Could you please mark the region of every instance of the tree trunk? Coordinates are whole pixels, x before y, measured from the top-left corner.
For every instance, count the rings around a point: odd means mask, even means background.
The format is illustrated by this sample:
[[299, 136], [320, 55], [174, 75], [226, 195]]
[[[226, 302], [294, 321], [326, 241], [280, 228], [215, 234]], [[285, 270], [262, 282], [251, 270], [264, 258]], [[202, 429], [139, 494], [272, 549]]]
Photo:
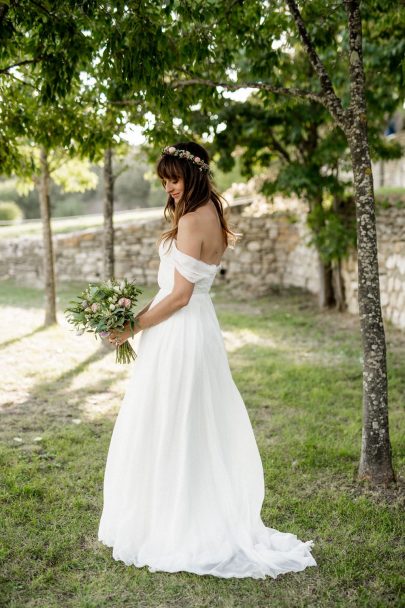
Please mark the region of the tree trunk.
[[[335, 301], [335, 307], [338, 312], [344, 312], [347, 310], [347, 306], [345, 288], [342, 273], [342, 263], [341, 259], [335, 259], [332, 263], [332, 282]], [[336, 195], [333, 198], [333, 207], [334, 211], [338, 216], [339, 212], [339, 201]], [[344, 213], [344, 206], [343, 211]], [[338, 172], [338, 166], [337, 169]]]
[[[330, 263], [324, 263], [317, 248], [319, 285], [318, 304], [321, 309], [325, 308], [329, 308], [334, 305], [335, 301], [332, 279], [332, 268]], [[315, 222], [309, 222], [309, 229], [316, 235], [324, 226], [324, 220], [322, 211], [323, 207], [323, 191], [321, 190], [313, 199], [308, 201], [310, 215], [314, 214], [315, 218]]]
[[43, 147], [40, 148], [40, 166], [41, 170], [39, 182], [39, 194], [43, 236], [44, 258], [44, 271], [45, 293], [46, 304], [45, 313], [45, 327], [57, 323], [56, 308], [56, 297], [53, 250], [52, 235], [50, 220], [51, 213], [50, 210], [50, 204], [49, 185], [50, 181], [47, 150]]
[[386, 346], [380, 296], [374, 188], [368, 138], [366, 94], [366, 87], [363, 62], [362, 31], [360, 0], [345, 0], [345, 7], [348, 16], [349, 34], [350, 87], [351, 102], [346, 114], [344, 129], [348, 140], [352, 163], [356, 209], [358, 274], [358, 300], [363, 349], [363, 421], [361, 454], [358, 472], [359, 479], [367, 479], [377, 484], [387, 484], [396, 480], [392, 465], [392, 455], [389, 434], [388, 411], [388, 389], [386, 359]]
[[335, 301], [333, 285], [332, 280], [332, 267], [330, 263], [325, 264], [318, 255], [318, 267], [320, 284], [320, 288], [318, 296], [318, 303], [320, 308], [329, 308], [334, 305]]
[[113, 218], [114, 196], [114, 180], [112, 166], [112, 159], [113, 153], [112, 148], [106, 148], [104, 156], [104, 190], [105, 194], [104, 199], [104, 222], [103, 245], [103, 271], [105, 280], [114, 278], [114, 235]]
[[386, 345], [380, 298], [379, 273], [377, 251], [377, 239], [372, 170], [370, 160], [366, 121], [364, 116], [355, 121], [350, 132], [349, 143], [352, 159], [356, 208], [358, 265], [358, 299], [363, 349], [363, 422], [361, 456], [358, 473], [359, 479], [367, 479], [377, 483], [388, 483], [395, 480], [392, 464], [392, 454], [389, 436], [387, 371], [386, 364]]
[[341, 260], [334, 260], [332, 267], [332, 279], [336, 311], [343, 312], [347, 310], [347, 306], [345, 290], [341, 267]]

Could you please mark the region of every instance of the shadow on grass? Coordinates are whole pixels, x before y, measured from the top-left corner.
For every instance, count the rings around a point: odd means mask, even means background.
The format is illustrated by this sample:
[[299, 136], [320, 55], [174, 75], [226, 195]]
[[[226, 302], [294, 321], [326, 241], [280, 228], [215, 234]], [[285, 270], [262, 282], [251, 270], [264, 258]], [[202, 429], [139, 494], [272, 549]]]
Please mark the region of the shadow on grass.
[[30, 338], [31, 337], [47, 329], [49, 329], [44, 325], [38, 327], [31, 332], [18, 337], [13, 338], [2, 343], [0, 343], [0, 350], [2, 350], [24, 339]]
[[[82, 413], [83, 409], [79, 407], [86, 402], [86, 397], [92, 394], [99, 394], [107, 391], [111, 384], [111, 377], [97, 378], [97, 382], [74, 390], [69, 390], [70, 385], [75, 378], [87, 370], [90, 366], [112, 352], [102, 345], [98, 350], [51, 381], [37, 383], [30, 391], [26, 399], [11, 408], [7, 408], [2, 414], [3, 417], [7, 416], [8, 420], [4, 425], [4, 431], [16, 424], [18, 429], [27, 432], [49, 427], [50, 420], [57, 425], [63, 424]], [[126, 374], [124, 370], [114, 376], [114, 382]]]

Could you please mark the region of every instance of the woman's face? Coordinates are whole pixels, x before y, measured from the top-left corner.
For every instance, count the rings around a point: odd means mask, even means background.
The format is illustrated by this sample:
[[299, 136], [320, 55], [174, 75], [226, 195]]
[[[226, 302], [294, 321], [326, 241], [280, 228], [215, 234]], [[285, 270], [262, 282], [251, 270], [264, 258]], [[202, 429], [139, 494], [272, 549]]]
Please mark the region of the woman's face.
[[164, 188], [166, 192], [174, 198], [176, 204], [181, 198], [184, 192], [184, 179], [181, 177], [174, 179], [163, 179], [162, 182]]

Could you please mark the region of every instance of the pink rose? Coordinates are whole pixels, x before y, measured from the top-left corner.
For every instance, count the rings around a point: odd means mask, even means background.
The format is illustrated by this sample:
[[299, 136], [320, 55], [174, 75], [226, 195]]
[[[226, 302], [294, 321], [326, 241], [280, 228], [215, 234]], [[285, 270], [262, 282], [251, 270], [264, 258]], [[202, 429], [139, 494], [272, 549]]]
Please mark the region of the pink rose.
[[93, 311], [94, 313], [98, 311], [100, 307], [100, 304], [96, 303], [93, 303], [91, 306], [92, 313]]
[[176, 150], [176, 148], [172, 146], [170, 147], [169, 147], [168, 151], [170, 154], [174, 154]]
[[131, 304], [131, 300], [128, 298], [123, 298], [125, 297], [121, 298], [120, 299], [118, 302], [118, 306], [128, 308], [126, 309], [130, 308]]
[[194, 159], [196, 163], [202, 162], [201, 161], [201, 160], [197, 155]]

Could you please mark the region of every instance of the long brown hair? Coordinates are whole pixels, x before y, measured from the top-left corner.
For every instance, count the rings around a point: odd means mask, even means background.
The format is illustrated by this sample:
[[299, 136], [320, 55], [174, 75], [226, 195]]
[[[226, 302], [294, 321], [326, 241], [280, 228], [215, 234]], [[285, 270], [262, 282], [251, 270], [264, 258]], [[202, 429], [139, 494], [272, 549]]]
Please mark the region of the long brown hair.
[[[162, 181], [167, 179], [172, 180], [183, 178], [184, 182], [184, 193], [176, 205], [174, 198], [169, 194], [164, 210], [164, 216], [167, 221], [171, 221], [172, 228], [162, 233], [158, 241], [176, 238], [178, 230], [179, 219], [185, 214], [194, 211], [211, 199], [217, 210], [226, 245], [234, 245], [238, 235], [230, 229], [224, 214], [222, 201], [227, 202], [217, 191], [208, 173], [201, 171], [192, 161], [165, 153], [159, 160], [157, 166], [157, 174]], [[185, 150], [209, 164], [209, 156], [204, 147], [192, 141], [182, 142], [172, 145], [177, 149]]]

